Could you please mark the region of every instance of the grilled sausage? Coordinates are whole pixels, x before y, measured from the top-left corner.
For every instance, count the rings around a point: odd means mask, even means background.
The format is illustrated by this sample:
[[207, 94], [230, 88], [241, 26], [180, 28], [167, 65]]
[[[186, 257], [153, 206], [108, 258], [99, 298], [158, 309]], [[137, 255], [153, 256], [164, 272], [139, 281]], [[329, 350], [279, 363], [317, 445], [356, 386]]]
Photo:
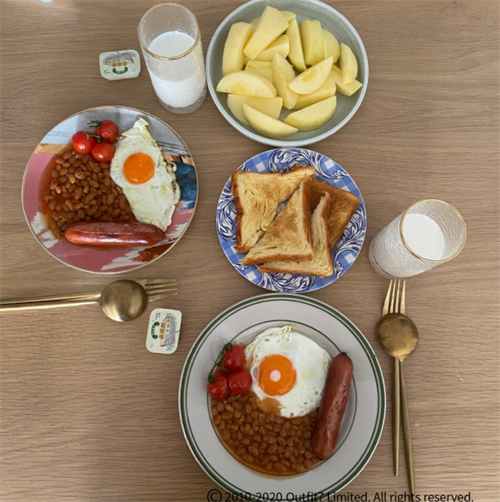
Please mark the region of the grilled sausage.
[[331, 456], [334, 452], [338, 437], [343, 416], [345, 411], [353, 369], [353, 365], [351, 359], [343, 352], [335, 357], [331, 362], [327, 377], [324, 391], [312, 440], [312, 448], [314, 453], [321, 459], [325, 459]]
[[100, 246], [147, 246], [155, 244], [161, 241], [165, 236], [162, 230], [154, 225], [143, 223], [93, 222], [76, 222], [68, 225], [64, 235], [68, 241], [77, 244]]

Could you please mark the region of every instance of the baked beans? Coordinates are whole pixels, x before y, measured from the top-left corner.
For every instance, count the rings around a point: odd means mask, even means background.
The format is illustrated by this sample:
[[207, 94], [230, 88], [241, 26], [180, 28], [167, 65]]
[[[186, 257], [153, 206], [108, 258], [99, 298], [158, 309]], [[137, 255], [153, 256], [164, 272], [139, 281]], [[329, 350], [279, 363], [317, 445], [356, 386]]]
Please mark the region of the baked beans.
[[132, 222], [134, 218], [129, 204], [122, 190], [110, 177], [110, 168], [109, 163], [100, 163], [96, 161], [89, 155], [81, 154], [71, 148], [55, 159], [55, 167], [51, 173], [51, 179], [49, 187], [43, 191], [42, 200], [50, 211], [49, 226], [56, 238], [63, 239], [65, 228], [69, 223], [81, 221], [116, 222]]
[[312, 451], [311, 440], [317, 416], [316, 410], [306, 416], [290, 418], [281, 417], [273, 412], [265, 412], [259, 409], [257, 397], [252, 391], [239, 396], [231, 396], [221, 401], [212, 398], [211, 403], [213, 422], [221, 439], [229, 450], [243, 462], [251, 467], [272, 474], [296, 474], [309, 469], [319, 462], [319, 458]]

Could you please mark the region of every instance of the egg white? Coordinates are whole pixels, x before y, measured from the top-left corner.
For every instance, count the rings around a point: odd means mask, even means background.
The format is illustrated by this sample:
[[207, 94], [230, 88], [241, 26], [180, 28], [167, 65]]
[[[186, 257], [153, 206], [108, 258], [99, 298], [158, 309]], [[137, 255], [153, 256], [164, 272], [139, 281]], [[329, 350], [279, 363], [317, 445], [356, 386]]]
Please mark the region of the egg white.
[[[132, 128], [122, 133], [121, 137], [117, 143], [115, 154], [111, 162], [110, 175], [114, 182], [121, 187], [131, 207], [133, 213], [138, 221], [155, 225], [165, 231], [171, 223], [176, 204], [180, 199], [180, 190], [175, 178], [175, 169], [166, 163], [161, 150], [147, 128], [149, 123], [139, 116]], [[123, 174], [123, 167], [127, 158], [136, 153], [143, 153], [149, 155], [154, 160], [154, 176], [146, 182], [141, 184], [130, 183]]]
[[[258, 335], [245, 349], [247, 360], [251, 361], [250, 370], [253, 379], [252, 390], [257, 396], [259, 400], [270, 398], [277, 401], [281, 415], [285, 417], [303, 416], [313, 411], [320, 405], [331, 358], [328, 353], [312, 340], [294, 330], [293, 326], [285, 326], [276, 328], [271, 328]], [[294, 386], [287, 394], [279, 396], [269, 396], [265, 394], [258, 384], [259, 366], [265, 357], [277, 354], [287, 357], [292, 363], [296, 372], [296, 381]]]

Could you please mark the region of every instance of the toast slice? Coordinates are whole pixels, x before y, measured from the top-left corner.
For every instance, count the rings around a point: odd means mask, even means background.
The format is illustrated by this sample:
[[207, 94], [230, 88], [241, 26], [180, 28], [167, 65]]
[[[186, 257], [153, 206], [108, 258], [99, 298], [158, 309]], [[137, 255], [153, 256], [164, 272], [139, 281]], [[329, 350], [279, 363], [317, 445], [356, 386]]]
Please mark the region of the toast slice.
[[312, 211], [326, 192], [331, 196], [331, 210], [327, 220], [328, 226], [329, 244], [331, 250], [342, 235], [346, 227], [359, 205], [359, 198], [353, 194], [344, 190], [329, 185], [329, 184], [313, 179], [311, 190], [311, 197]]
[[313, 250], [311, 224], [311, 188], [312, 180], [309, 176], [302, 181], [298, 190], [293, 194], [285, 208], [270, 225], [267, 231], [260, 241], [254, 246], [242, 260], [244, 265], [253, 265], [273, 261], [293, 260], [298, 261], [310, 260], [313, 256]]
[[275, 217], [279, 204], [289, 198], [305, 178], [313, 175], [314, 167], [294, 167], [289, 173], [257, 173], [235, 170], [231, 180], [231, 190], [235, 200], [237, 214], [236, 219], [237, 228], [236, 235], [236, 250], [242, 253], [248, 252], [258, 241], [266, 231]]
[[312, 218], [313, 256], [310, 260], [301, 262], [291, 261], [277, 261], [265, 263], [258, 268], [263, 272], [276, 272], [319, 276], [331, 276], [334, 271], [328, 232], [328, 218], [331, 211], [331, 198], [328, 193], [324, 193], [313, 213]]

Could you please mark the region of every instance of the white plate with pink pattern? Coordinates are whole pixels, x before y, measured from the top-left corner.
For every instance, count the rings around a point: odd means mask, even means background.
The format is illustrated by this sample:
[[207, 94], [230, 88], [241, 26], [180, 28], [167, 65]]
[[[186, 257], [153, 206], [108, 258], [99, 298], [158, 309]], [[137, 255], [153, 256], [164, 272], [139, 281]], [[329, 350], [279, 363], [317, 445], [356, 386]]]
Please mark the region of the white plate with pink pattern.
[[[151, 263], [167, 253], [180, 239], [190, 224], [196, 207], [198, 191], [198, 180], [195, 165], [187, 146], [177, 133], [167, 124], [151, 114], [132, 108], [116, 106], [104, 106], [81, 111], [64, 120], [48, 132], [37, 146], [26, 167], [22, 185], [22, 201], [25, 218], [34, 237], [48, 253], [61, 262], [73, 268], [87, 272], [102, 274], [113, 274], [131, 271]], [[79, 130], [87, 130], [89, 120], [113, 120], [121, 131], [130, 129], [138, 117], [144, 118], [149, 124], [149, 131], [162, 150], [165, 158], [174, 162], [177, 167], [176, 176], [181, 192], [180, 200], [176, 206], [170, 226], [166, 229], [164, 239], [153, 246], [111, 247], [82, 246], [55, 238], [49, 226], [49, 211], [42, 199], [43, 191], [48, 188], [52, 169], [57, 155], [70, 145], [72, 135]]]

